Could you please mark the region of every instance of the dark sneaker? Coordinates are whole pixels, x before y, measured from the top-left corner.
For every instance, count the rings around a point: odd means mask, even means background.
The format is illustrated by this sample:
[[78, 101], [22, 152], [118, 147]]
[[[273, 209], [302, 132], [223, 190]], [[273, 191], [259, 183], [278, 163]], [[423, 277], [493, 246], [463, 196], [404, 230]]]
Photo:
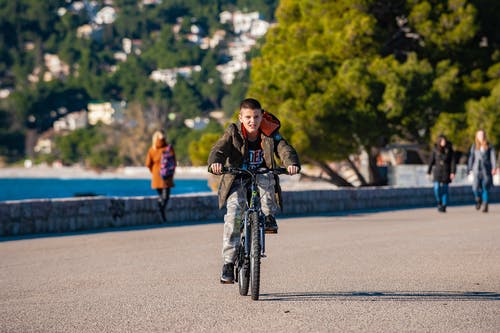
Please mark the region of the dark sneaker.
[[265, 217], [265, 233], [269, 233], [274, 234], [278, 233], [278, 226], [274, 217], [275, 216], [269, 215]]
[[437, 209], [439, 212], [443, 212], [443, 206], [440, 202], [437, 207]]
[[486, 203], [485, 202], [484, 207], [482, 211], [485, 213], [489, 212], [488, 211], [488, 203]]
[[222, 272], [220, 280], [221, 283], [226, 284], [230, 284], [234, 283], [234, 264], [230, 263], [223, 265]]
[[476, 210], [479, 210], [481, 207], [482, 203], [482, 199], [478, 197], [474, 200], [476, 200]]

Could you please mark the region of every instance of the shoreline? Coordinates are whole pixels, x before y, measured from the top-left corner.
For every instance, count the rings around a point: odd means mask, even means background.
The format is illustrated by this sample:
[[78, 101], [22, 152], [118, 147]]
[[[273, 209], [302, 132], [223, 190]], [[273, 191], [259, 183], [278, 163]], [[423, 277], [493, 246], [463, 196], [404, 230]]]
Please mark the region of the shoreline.
[[[57, 167], [53, 167], [45, 165], [37, 165], [30, 167], [6, 167], [0, 168], [0, 178], [15, 179], [31, 178], [36, 179], [48, 178], [61, 179], [141, 179], [150, 180], [151, 176], [149, 170], [145, 167], [125, 167], [110, 171], [99, 172], [78, 166], [64, 167], [66, 166]], [[293, 191], [307, 189], [338, 189], [338, 187], [330, 183], [321, 181], [305, 181], [300, 179], [299, 175], [288, 177], [280, 177], [280, 183], [283, 191], [289, 190]], [[210, 182], [210, 176], [205, 165], [200, 167], [177, 167], [174, 178], [177, 179], [187, 179], [206, 180]]]
[[[65, 167], [34, 166], [29, 168], [23, 167], [6, 167], [0, 168], [0, 178], [54, 178], [67, 179], [69, 178], [78, 179], [84, 178], [91, 179], [152, 179], [149, 170], [145, 167], [125, 167], [110, 171], [105, 171], [99, 172], [81, 167], [77, 166]], [[177, 167], [175, 177], [179, 179], [208, 179], [208, 173], [205, 167]]]

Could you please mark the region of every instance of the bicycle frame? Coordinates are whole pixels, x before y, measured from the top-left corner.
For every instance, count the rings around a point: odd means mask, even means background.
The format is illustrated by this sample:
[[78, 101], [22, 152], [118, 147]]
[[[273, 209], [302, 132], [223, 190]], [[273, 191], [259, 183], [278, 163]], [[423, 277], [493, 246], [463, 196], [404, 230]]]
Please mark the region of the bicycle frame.
[[245, 211], [243, 219], [242, 230], [245, 236], [245, 242], [244, 246], [245, 252], [245, 257], [248, 258], [250, 251], [249, 234], [250, 230], [249, 221], [249, 215], [254, 212], [256, 212], [258, 217], [261, 251], [261, 256], [265, 257], [265, 238], [264, 215], [261, 209], [261, 199], [258, 187], [257, 176], [260, 174], [264, 174], [268, 173], [273, 174], [286, 174], [287, 170], [283, 168], [267, 169], [269, 168], [260, 168], [253, 170], [243, 169], [241, 168], [225, 167], [223, 171], [225, 173], [248, 176], [250, 180], [249, 191], [249, 197], [247, 197], [247, 208]]

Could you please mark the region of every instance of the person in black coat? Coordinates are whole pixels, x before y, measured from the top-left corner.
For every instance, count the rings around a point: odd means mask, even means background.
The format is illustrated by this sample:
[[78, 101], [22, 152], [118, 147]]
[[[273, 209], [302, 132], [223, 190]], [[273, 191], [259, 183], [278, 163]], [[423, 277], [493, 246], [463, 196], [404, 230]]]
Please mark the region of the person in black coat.
[[432, 151], [432, 155], [429, 162], [427, 174], [430, 175], [432, 170], [434, 186], [434, 192], [437, 203], [438, 211], [442, 212], [446, 212], [446, 207], [448, 203], [448, 186], [455, 177], [456, 167], [454, 152], [452, 145], [444, 135], [439, 135]]

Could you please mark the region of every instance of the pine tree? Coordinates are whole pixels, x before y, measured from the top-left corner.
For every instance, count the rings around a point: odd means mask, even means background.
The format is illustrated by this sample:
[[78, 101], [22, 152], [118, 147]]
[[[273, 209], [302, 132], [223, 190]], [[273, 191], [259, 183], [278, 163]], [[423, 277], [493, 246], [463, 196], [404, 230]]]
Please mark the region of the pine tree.
[[[345, 160], [357, 171], [349, 157], [365, 149], [370, 156], [371, 183], [381, 183], [377, 173], [376, 156], [380, 147], [395, 140], [426, 144], [430, 141], [433, 128], [445, 112], [465, 114], [466, 104], [468, 110], [477, 109], [478, 103], [492, 105], [495, 94], [485, 87], [484, 79], [479, 81], [477, 90], [473, 91], [464, 84], [472, 72], [484, 73], [490, 63], [484, 55], [472, 64], [469, 59], [484, 52], [477, 43], [481, 39], [477, 8], [470, 2], [460, 0], [452, 1], [401, 1], [391, 2], [370, 0], [344, 1], [313, 1], [283, 0], [276, 13], [278, 23], [268, 34], [260, 56], [252, 62], [250, 95], [257, 97], [265, 107], [278, 115], [282, 121], [284, 133], [299, 151], [303, 159], [322, 168], [332, 182], [345, 187], [349, 183], [329, 166], [329, 162]], [[490, 101], [466, 102], [475, 94], [490, 96]], [[451, 119], [462, 119], [463, 124], [471, 124], [471, 120], [463, 121], [464, 116]], [[489, 49], [489, 55], [494, 57], [495, 52]], [[454, 127], [462, 129], [460, 123]]]

